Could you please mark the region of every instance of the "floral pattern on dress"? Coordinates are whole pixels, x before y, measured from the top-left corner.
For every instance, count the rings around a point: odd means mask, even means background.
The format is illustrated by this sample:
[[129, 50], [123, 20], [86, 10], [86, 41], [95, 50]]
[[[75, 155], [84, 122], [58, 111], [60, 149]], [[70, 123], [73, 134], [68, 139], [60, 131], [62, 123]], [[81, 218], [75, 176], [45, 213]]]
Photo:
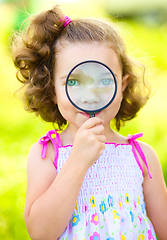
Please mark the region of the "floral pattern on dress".
[[108, 203], [109, 207], [113, 207], [113, 196], [112, 198], [109, 194], [108, 199]]
[[141, 204], [142, 211], [143, 215], [145, 211], [144, 208], [145, 210], [144, 204]]
[[83, 215], [84, 213], [88, 213], [89, 211], [89, 207], [87, 203], [84, 203], [82, 207], [82, 211]]
[[144, 240], [145, 238], [146, 237], [142, 234], [141, 233], [138, 237], [138, 240]]
[[96, 207], [96, 201], [94, 197], [92, 196], [91, 195], [90, 202], [92, 206], [92, 207]]
[[75, 215], [74, 217], [73, 215], [72, 222], [72, 227], [77, 226], [80, 221], [81, 220], [79, 215]]
[[131, 221], [132, 222], [134, 222], [134, 215], [132, 211], [130, 211]]
[[122, 233], [121, 235], [121, 240], [126, 240], [126, 235], [125, 237]]
[[121, 211], [124, 207], [123, 202], [121, 198], [119, 198], [118, 203], [120, 209]]
[[115, 210], [111, 213], [113, 213], [113, 219], [117, 219], [120, 220], [120, 214]]
[[92, 236], [91, 235], [90, 240], [100, 240], [100, 235], [96, 232], [94, 232]]
[[152, 234], [151, 230], [148, 230], [148, 239], [151, 240], [155, 240], [154, 236]]
[[123, 216], [121, 216], [121, 226], [125, 226], [126, 218]]
[[125, 200], [127, 204], [130, 203], [129, 195], [130, 194], [126, 193], [125, 198]]
[[76, 201], [75, 208], [76, 211], [78, 208], [77, 209], [78, 201]]
[[91, 223], [94, 223], [96, 226], [99, 222], [98, 221], [98, 217], [96, 212], [95, 214], [93, 214], [91, 219]]
[[[121, 240], [127, 240], [128, 234], [125, 229], [123, 234], [120, 229], [115, 229], [116, 226], [120, 226], [123, 230], [128, 223], [127, 221], [134, 223], [131, 231], [136, 228], [144, 222], [148, 220], [143, 215], [141, 206], [145, 206], [143, 202], [142, 203], [138, 195], [136, 199], [132, 200], [132, 205], [133, 206], [129, 205], [130, 199], [128, 192], [123, 196], [119, 195], [116, 205], [113, 196], [109, 195], [106, 197], [101, 197], [101, 203], [97, 206], [97, 202], [93, 194], [90, 198], [90, 203], [83, 202], [81, 210], [83, 214], [89, 214], [93, 209], [95, 212], [89, 216], [91, 217], [86, 220], [86, 228], [91, 222], [91, 226], [94, 226], [94, 231], [88, 236], [84, 235], [83, 239], [88, 239], [87, 236], [91, 240], [99, 240], [105, 238], [100, 236], [99, 228], [103, 229], [106, 223], [109, 228], [111, 224], [111, 219], [108, 214], [112, 213], [113, 223], [115, 225], [114, 229], [118, 232]], [[72, 233], [73, 239], [76, 240], [81, 240], [80, 237], [78, 238], [77, 232], [75, 229], [79, 228], [81, 220], [81, 214], [75, 214], [72, 218], [68, 226], [68, 234]], [[147, 227], [144, 231], [140, 231], [136, 240], [156, 240], [155, 234], [150, 228], [148, 231]], [[118, 239], [118, 235], [113, 234], [109, 236], [109, 232], [106, 232], [106, 240], [113, 240]], [[97, 212], [97, 207], [99, 210], [103, 217], [103, 226], [99, 219], [99, 215]], [[134, 211], [138, 210], [137, 209], [141, 212], [136, 215]], [[77, 200], [75, 207], [79, 205]], [[125, 208], [128, 215], [124, 215], [125, 213]], [[80, 227], [80, 231], [85, 228]], [[119, 208], [116, 210], [116, 206]], [[77, 207], [78, 211], [80, 209]], [[91, 205], [92, 210], [90, 208]], [[139, 204], [140, 202], [140, 205], [136, 205]]]
[[139, 215], [138, 218], [140, 222], [141, 225], [142, 223], [142, 219]]
[[137, 198], [137, 202], [140, 206], [140, 199], [138, 195]]
[[103, 214], [107, 211], [106, 203], [105, 205], [104, 201], [101, 201], [101, 202], [100, 206], [99, 204], [100, 210]]

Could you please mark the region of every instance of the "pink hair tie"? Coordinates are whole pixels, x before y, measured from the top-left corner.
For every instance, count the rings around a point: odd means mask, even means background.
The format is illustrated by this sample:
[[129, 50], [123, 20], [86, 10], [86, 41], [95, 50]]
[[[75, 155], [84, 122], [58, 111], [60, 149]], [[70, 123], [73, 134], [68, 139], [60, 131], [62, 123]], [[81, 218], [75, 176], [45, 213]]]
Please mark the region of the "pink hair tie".
[[[67, 17], [69, 16], [64, 15], [64, 21], [65, 19], [64, 26], [65, 27], [71, 22], [71, 18]], [[62, 19], [59, 20], [62, 21]]]

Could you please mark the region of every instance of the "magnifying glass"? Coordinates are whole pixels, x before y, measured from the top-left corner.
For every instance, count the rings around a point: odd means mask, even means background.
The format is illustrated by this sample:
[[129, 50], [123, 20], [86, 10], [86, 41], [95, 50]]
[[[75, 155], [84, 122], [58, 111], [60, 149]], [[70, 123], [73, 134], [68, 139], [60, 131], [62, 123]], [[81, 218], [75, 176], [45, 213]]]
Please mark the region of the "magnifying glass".
[[108, 107], [113, 101], [116, 95], [117, 89], [117, 83], [115, 75], [109, 67], [103, 63], [96, 61], [92, 60], [88, 60], [80, 63], [73, 67], [66, 78], [66, 82], [65, 87], [67, 96], [70, 102], [78, 109], [90, 115], [90, 117], [94, 117], [97, 113]]

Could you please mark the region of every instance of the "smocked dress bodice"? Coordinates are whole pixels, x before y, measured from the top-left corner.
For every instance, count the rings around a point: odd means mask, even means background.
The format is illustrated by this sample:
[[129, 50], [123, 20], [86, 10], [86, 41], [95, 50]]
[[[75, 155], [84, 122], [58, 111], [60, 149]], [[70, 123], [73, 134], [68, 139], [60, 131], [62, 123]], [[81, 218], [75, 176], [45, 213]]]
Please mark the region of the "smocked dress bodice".
[[[113, 143], [106, 143], [106, 147], [102, 154], [97, 160], [88, 170], [86, 174], [70, 221], [68, 224], [66, 229], [59, 238], [62, 240], [147, 240], [145, 239], [155, 240], [156, 236], [152, 224], [148, 218], [146, 212], [142, 186], [143, 182], [143, 171], [134, 148], [135, 145], [140, 155], [145, 163], [151, 179], [151, 175], [146, 160], [140, 147], [135, 138], [142, 136], [140, 135], [135, 136], [129, 137], [129, 144], [122, 144], [117, 145]], [[62, 146], [57, 132], [55, 132], [58, 140], [57, 144], [51, 136], [52, 132], [51, 132], [40, 139], [39, 143], [43, 145], [42, 158], [44, 158], [46, 153], [47, 142], [51, 140], [55, 148], [55, 160], [54, 164], [57, 169], [57, 173], [60, 173], [62, 167], [68, 158], [72, 150], [72, 146]]]

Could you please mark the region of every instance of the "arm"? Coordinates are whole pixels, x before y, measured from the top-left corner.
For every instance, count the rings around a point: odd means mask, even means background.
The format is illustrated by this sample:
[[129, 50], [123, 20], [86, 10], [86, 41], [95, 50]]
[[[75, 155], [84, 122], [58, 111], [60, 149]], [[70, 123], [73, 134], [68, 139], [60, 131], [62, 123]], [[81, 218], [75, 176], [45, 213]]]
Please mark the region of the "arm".
[[54, 151], [52, 145], [49, 143], [46, 157], [43, 161], [41, 158], [41, 147], [39, 144], [35, 144], [30, 151], [28, 159], [28, 180], [27, 197], [25, 211], [25, 220], [28, 231], [32, 240], [48, 240], [57, 239], [65, 229], [71, 217], [86, 173], [88, 169], [98, 158], [104, 149], [105, 145], [105, 138], [102, 134], [103, 128], [101, 120], [97, 118], [93, 118], [84, 123], [82, 127], [78, 131], [76, 135], [72, 152], [57, 176], [52, 160], [54, 157]]
[[166, 240], [167, 238], [167, 191], [163, 176], [162, 169], [160, 163], [156, 154], [153, 149], [149, 146], [145, 144], [141, 144], [141, 146], [145, 154], [152, 175], [152, 179], [149, 178], [148, 173], [144, 178], [143, 188], [146, 207], [147, 213], [149, 218], [153, 224], [156, 233], [160, 240]]

